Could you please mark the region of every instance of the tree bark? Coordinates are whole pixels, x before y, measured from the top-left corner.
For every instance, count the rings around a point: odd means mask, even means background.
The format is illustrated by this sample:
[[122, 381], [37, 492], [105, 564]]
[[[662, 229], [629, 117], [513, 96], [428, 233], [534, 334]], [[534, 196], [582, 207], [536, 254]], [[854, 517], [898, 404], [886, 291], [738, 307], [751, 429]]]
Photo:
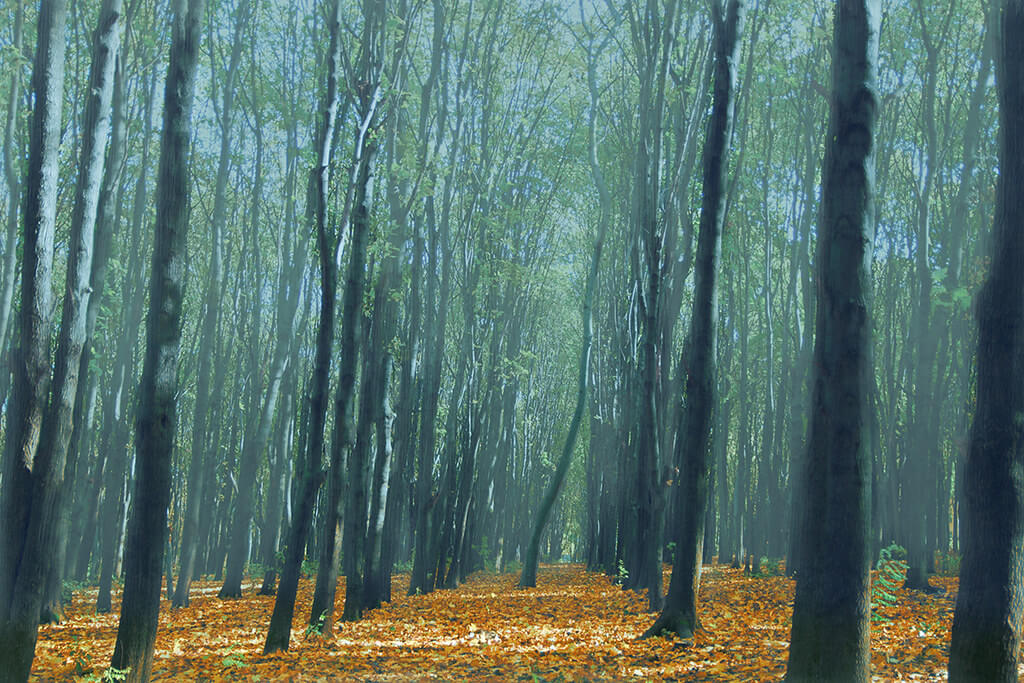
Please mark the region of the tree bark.
[[309, 417], [306, 455], [301, 471], [300, 496], [298, 506], [293, 512], [279, 585], [264, 647], [264, 655], [288, 649], [299, 577], [313, 515], [316, 494], [323, 480], [322, 464], [329, 385], [337, 287], [334, 245], [327, 226], [328, 185], [332, 146], [338, 111], [338, 90], [342, 58], [340, 36], [341, 0], [333, 0], [329, 16], [329, 41], [327, 83], [322, 106], [322, 118], [318, 124], [316, 137], [317, 165], [311, 170], [306, 199], [307, 216], [317, 235], [321, 276], [321, 297], [314, 363], [310, 382]]
[[949, 681], [1017, 681], [1024, 607], [1024, 485], [1019, 474], [1024, 464], [1024, 339], [1024, 224], [1024, 196], [1019, 190], [1020, 177], [1024, 176], [1024, 42], [1024, 1], [1004, 0], [1001, 4], [1001, 21], [996, 59], [1000, 133], [999, 158], [991, 269], [978, 298], [977, 404], [963, 473], [962, 540], [963, 555], [950, 649]]
[[165, 86], [163, 128], [156, 197], [157, 207], [147, 320], [147, 339], [139, 397], [140, 404], [136, 433], [137, 461], [133, 512], [130, 519], [125, 551], [125, 582], [117, 638], [110, 668], [127, 672], [125, 681], [133, 683], [149, 680], [157, 627], [171, 479], [171, 459], [175, 436], [177, 376], [187, 244], [191, 115], [200, 37], [200, 19], [204, 9], [204, 0], [175, 0], [169, 65]]
[[48, 473], [53, 463], [35, 463], [51, 380], [50, 338], [52, 323], [52, 283], [54, 236], [56, 224], [59, 151], [64, 78], [65, 32], [67, 9], [65, 0], [41, 2], [38, 21], [38, 35], [32, 82], [35, 108], [31, 125], [28, 168], [25, 180], [25, 210], [23, 215], [21, 304], [19, 312], [20, 340], [11, 364], [14, 379], [7, 417], [0, 502], [0, 641], [6, 645], [0, 650], [0, 681], [26, 681], [31, 667], [37, 635], [43, 579], [38, 573], [42, 556], [53, 539], [46, 534], [44, 499], [37, 497], [55, 485]]
[[241, 57], [244, 33], [248, 23], [250, 2], [242, 0], [236, 13], [230, 58], [223, 82], [220, 86], [222, 96], [218, 122], [221, 136], [218, 166], [215, 184], [213, 213], [210, 228], [210, 264], [205, 283], [203, 320], [200, 333], [196, 396], [193, 417], [187, 495], [182, 533], [179, 576], [172, 602], [173, 607], [189, 606], [189, 591], [195, 568], [199, 542], [199, 521], [201, 508], [209, 504], [210, 497], [204, 491], [208, 484], [203, 477], [204, 463], [208, 455], [211, 429], [208, 428], [214, 341], [220, 310], [221, 291], [223, 282], [223, 236], [226, 219], [227, 199], [226, 195], [232, 150], [234, 115], [235, 81]]
[[797, 580], [787, 681], [834, 680], [869, 680], [869, 615], [871, 428], [871, 269], [874, 234], [874, 138], [878, 104], [876, 84], [880, 8], [878, 0], [839, 0], [835, 14], [831, 109], [823, 173], [822, 201], [817, 256], [818, 302], [808, 452], [801, 489], [804, 551]]
[[690, 640], [697, 626], [696, 604], [700, 577], [707, 497], [712, 459], [712, 420], [716, 406], [718, 294], [717, 279], [726, 206], [727, 152], [732, 129], [736, 81], [736, 65], [739, 60], [741, 34], [746, 7], [744, 0], [729, 0], [726, 8], [714, 0], [712, 7], [715, 29], [715, 80], [712, 105], [704, 150], [704, 182], [696, 259], [694, 306], [682, 367], [688, 368], [685, 385], [685, 401], [680, 409], [675, 461], [682, 464], [680, 482], [674, 489], [677, 499], [672, 507], [681, 513], [676, 535], [676, 554], [664, 610], [644, 635], [653, 636], [669, 632]]

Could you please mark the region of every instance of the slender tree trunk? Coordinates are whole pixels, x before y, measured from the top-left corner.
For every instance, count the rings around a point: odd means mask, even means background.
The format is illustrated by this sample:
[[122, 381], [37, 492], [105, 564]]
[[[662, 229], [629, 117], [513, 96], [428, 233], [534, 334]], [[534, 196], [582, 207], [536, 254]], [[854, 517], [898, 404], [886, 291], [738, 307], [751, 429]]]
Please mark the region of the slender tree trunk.
[[[366, 560], [365, 553], [368, 480], [368, 446], [351, 448], [349, 440], [356, 437], [353, 417], [356, 365], [358, 358], [358, 338], [365, 279], [365, 263], [370, 227], [377, 154], [377, 144], [370, 139], [360, 154], [356, 183], [349, 265], [343, 308], [342, 333], [342, 351], [343, 363], [335, 407], [339, 446], [349, 450], [347, 469], [349, 484], [345, 504], [345, 548], [351, 552], [345, 557], [346, 595], [342, 620], [351, 621], [361, 619], [363, 607], [363, 582]], [[324, 605], [327, 615], [324, 621], [326, 630], [333, 624], [333, 589], [337, 569], [336, 565], [334, 576], [330, 578], [332, 599]], [[363, 122], [367, 129], [374, 125], [376, 102], [367, 101]], [[332, 451], [332, 480], [341, 477], [342, 459]], [[328, 505], [328, 511], [339, 510], [342, 502], [332, 494], [340, 493], [340, 487], [332, 487]], [[378, 20], [371, 17], [369, 7], [380, 0], [367, 0], [366, 22]], [[367, 42], [374, 40], [370, 28], [366, 28], [363, 39]], [[367, 80], [369, 87], [380, 87], [372, 80]], [[372, 392], [382, 392], [385, 388], [377, 386]], [[366, 74], [370, 75], [370, 64], [365, 64]], [[326, 548], [321, 557], [327, 558]]]
[[51, 379], [50, 337], [52, 324], [52, 281], [54, 236], [56, 224], [59, 150], [64, 79], [65, 31], [67, 8], [65, 0], [41, 3], [32, 84], [35, 110], [32, 117], [28, 166], [25, 182], [26, 204], [23, 216], [21, 301], [19, 313], [20, 339], [11, 364], [14, 378], [7, 418], [0, 498], [0, 643], [0, 681], [26, 681], [31, 668], [39, 623], [42, 583], [37, 576], [52, 539], [48, 533], [46, 501], [40, 494], [52, 500], [53, 462], [35, 462]]
[[198, 349], [199, 354], [195, 403], [192, 425], [192, 448], [190, 460], [178, 582], [172, 601], [172, 607], [184, 607], [189, 605], [189, 591], [195, 568], [199, 542], [199, 521], [201, 508], [209, 504], [210, 497], [204, 493], [207, 483], [202, 475], [206, 458], [212, 456], [209, 447], [212, 431], [208, 419], [210, 408], [214, 337], [220, 312], [220, 299], [223, 282], [223, 246], [227, 207], [227, 188], [233, 140], [235, 81], [242, 53], [243, 39], [248, 22], [250, 2], [242, 0], [236, 13], [231, 52], [225, 76], [220, 89], [223, 94], [219, 112], [219, 125], [221, 136], [218, 167], [214, 192], [214, 202], [210, 238], [211, 242], [209, 271], [205, 281], [204, 310]]
[[188, 230], [189, 158], [191, 113], [200, 36], [200, 19], [204, 9], [204, 0], [175, 0], [171, 49], [164, 98], [164, 118], [156, 197], [157, 207], [147, 324], [147, 339], [140, 392], [136, 444], [138, 456], [134, 494], [135, 505], [129, 524], [125, 553], [125, 584], [116, 643], [110, 667], [127, 672], [126, 681], [133, 683], [149, 680], [157, 627], [171, 479], [171, 459], [175, 436], [176, 418], [177, 365], [180, 346], [186, 240]]
[[301, 472], [299, 504], [293, 512], [278, 591], [264, 647], [264, 654], [288, 650], [299, 577], [313, 515], [316, 494], [323, 480], [322, 463], [335, 315], [335, 300], [337, 292], [337, 270], [335, 266], [335, 247], [328, 231], [327, 214], [329, 172], [332, 146], [338, 111], [338, 85], [341, 67], [341, 44], [340, 37], [341, 7], [340, 0], [333, 0], [329, 16], [329, 40], [327, 86], [322, 105], [322, 118], [318, 125], [316, 137], [317, 164], [311, 171], [307, 195], [307, 216], [317, 235], [321, 276], [321, 301], [314, 362], [310, 386], [309, 428], [307, 434], [307, 450]]
[[[73, 473], [76, 463], [67, 460], [72, 431], [83, 349], [88, 341], [88, 324], [92, 285], [94, 238], [108, 239], [109, 235], [95, 232], [101, 190], [103, 183], [107, 140], [110, 129], [112, 97], [123, 23], [122, 0], [105, 0], [101, 6], [96, 30], [93, 36], [93, 50], [88, 99], [83, 119], [83, 136], [72, 216], [70, 252], [66, 282], [66, 292], [56, 354], [51, 398], [33, 468], [35, 477], [51, 477], [51, 482], [38, 481], [32, 508], [47, 511], [42, 515], [32, 513], [40, 530], [53, 546], [65, 547], [66, 543], [60, 532], [67, 530], [67, 524], [60, 523], [70, 502], [64, 475]], [[43, 615], [47, 621], [59, 621], [63, 615], [60, 605], [60, 588], [64, 555], [48, 548], [35, 561], [39, 563], [31, 572], [48, 574], [51, 599]], [[27, 552], [22, 561], [25, 568], [28, 556]]]
[[678, 499], [673, 507], [682, 513], [676, 536], [676, 554], [665, 609], [644, 635], [653, 636], [668, 632], [690, 640], [697, 626], [696, 604], [699, 585], [707, 499], [712, 457], [712, 419], [716, 402], [717, 373], [718, 269], [721, 258], [721, 240], [726, 204], [727, 155], [735, 103], [736, 71], [740, 50], [740, 39], [746, 7], [743, 0], [730, 0], [725, 8], [716, 0], [712, 4], [715, 28], [715, 81], [703, 161], [704, 179], [696, 261], [694, 307], [686, 350], [680, 367], [686, 367], [685, 400], [679, 414], [680, 425], [676, 445], [676, 462], [681, 462], [681, 484], [673, 489]]
[[[5, 179], [8, 187], [8, 205], [6, 229], [4, 238], [3, 269], [0, 276], [0, 352], [5, 359], [8, 355], [6, 343], [11, 316], [13, 296], [15, 290], [19, 209], [21, 202], [20, 166], [15, 162], [17, 142], [16, 138], [21, 89], [21, 68], [11, 68], [11, 78], [4, 129], [3, 154]], [[21, 55], [23, 49], [25, 0], [18, 0], [15, 11], [10, 54]], [[1, 377], [0, 386], [7, 387], [7, 377]], [[4, 398], [5, 392], [0, 392], [0, 401]]]

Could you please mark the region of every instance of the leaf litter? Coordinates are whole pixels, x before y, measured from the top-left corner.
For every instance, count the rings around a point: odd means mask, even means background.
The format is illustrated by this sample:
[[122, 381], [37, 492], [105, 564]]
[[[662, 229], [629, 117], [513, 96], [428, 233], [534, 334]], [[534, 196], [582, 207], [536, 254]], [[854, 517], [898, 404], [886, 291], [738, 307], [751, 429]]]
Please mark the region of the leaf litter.
[[[242, 600], [218, 600], [215, 581], [196, 581], [190, 607], [175, 610], [163, 599], [151, 681], [243, 681], [576, 681], [661, 680], [748, 681], [781, 680], [785, 672], [794, 588], [793, 580], [780, 576], [752, 577], [723, 565], [705, 566], [698, 609], [701, 626], [692, 643], [669, 639], [637, 639], [654, 619], [641, 594], [621, 589], [602, 574], [587, 572], [582, 565], [542, 566], [535, 589], [517, 590], [517, 574], [476, 573], [460, 588], [407, 597], [408, 574], [394, 577], [391, 603], [369, 612], [361, 622], [338, 624], [330, 636], [305, 635], [313, 588], [310, 579], [300, 581], [290, 651], [266, 656], [261, 652], [275, 598], [247, 589]], [[900, 588], [881, 621], [872, 622], [872, 667], [874, 680], [944, 680], [957, 578], [933, 577], [941, 591], [929, 596]], [[96, 680], [109, 664], [116, 636], [119, 594], [111, 614], [94, 614], [95, 589], [76, 594], [64, 623], [40, 627], [33, 681]], [[337, 590], [339, 613], [344, 594], [344, 578]]]

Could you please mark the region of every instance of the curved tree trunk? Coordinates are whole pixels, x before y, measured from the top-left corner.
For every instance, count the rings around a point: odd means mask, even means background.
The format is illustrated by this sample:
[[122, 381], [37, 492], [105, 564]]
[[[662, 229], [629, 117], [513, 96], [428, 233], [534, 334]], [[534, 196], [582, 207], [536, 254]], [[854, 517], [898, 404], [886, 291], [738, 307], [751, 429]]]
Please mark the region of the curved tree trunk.
[[341, 0], [334, 0], [330, 11], [327, 85], [322, 106], [322, 118], [318, 125], [316, 138], [317, 164], [311, 171], [306, 197], [308, 218], [317, 235], [321, 276], [321, 296], [315, 355], [310, 388], [307, 448], [301, 472], [300, 496], [289, 530], [279, 585], [264, 647], [265, 655], [288, 649], [301, 566], [311, 525], [316, 494], [323, 480], [322, 464], [335, 316], [335, 301], [337, 290], [337, 274], [335, 264], [335, 245], [328, 231], [327, 219], [328, 187], [332, 145], [338, 112], [338, 89], [341, 66], [341, 43], [340, 38]]

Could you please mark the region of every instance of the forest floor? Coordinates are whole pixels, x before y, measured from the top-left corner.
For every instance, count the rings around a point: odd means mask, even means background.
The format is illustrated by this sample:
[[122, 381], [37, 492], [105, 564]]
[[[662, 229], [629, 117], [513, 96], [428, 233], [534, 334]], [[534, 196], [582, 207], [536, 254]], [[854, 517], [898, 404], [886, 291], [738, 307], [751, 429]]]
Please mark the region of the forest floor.
[[[536, 589], [516, 590], [517, 575], [478, 573], [457, 590], [407, 597], [408, 574], [394, 577], [393, 601], [356, 623], [340, 625], [331, 638], [304, 635], [313, 581], [301, 580], [290, 652], [266, 656], [261, 653], [274, 597], [257, 595], [255, 586], [247, 587], [244, 599], [225, 601], [216, 597], [219, 584], [207, 580], [194, 584], [191, 607], [172, 611], [166, 599], [162, 602], [152, 681], [326, 681], [489, 680], [559, 681], [652, 680], [753, 681], [780, 680], [785, 672], [794, 582], [781, 576], [755, 577], [717, 564], [704, 569], [698, 610], [703, 629], [691, 645], [668, 639], [636, 639], [654, 620], [641, 596], [613, 585], [604, 575], [589, 573], [580, 565], [542, 566]], [[883, 609], [885, 620], [871, 624], [873, 680], [942, 680], [945, 672], [957, 579], [936, 577], [931, 580], [942, 591], [930, 596], [899, 590], [894, 603]], [[116, 635], [118, 603], [110, 615], [94, 614], [95, 589], [76, 593], [64, 624], [41, 626], [32, 681], [100, 681], [110, 659]], [[345, 589], [338, 588], [339, 606]]]

